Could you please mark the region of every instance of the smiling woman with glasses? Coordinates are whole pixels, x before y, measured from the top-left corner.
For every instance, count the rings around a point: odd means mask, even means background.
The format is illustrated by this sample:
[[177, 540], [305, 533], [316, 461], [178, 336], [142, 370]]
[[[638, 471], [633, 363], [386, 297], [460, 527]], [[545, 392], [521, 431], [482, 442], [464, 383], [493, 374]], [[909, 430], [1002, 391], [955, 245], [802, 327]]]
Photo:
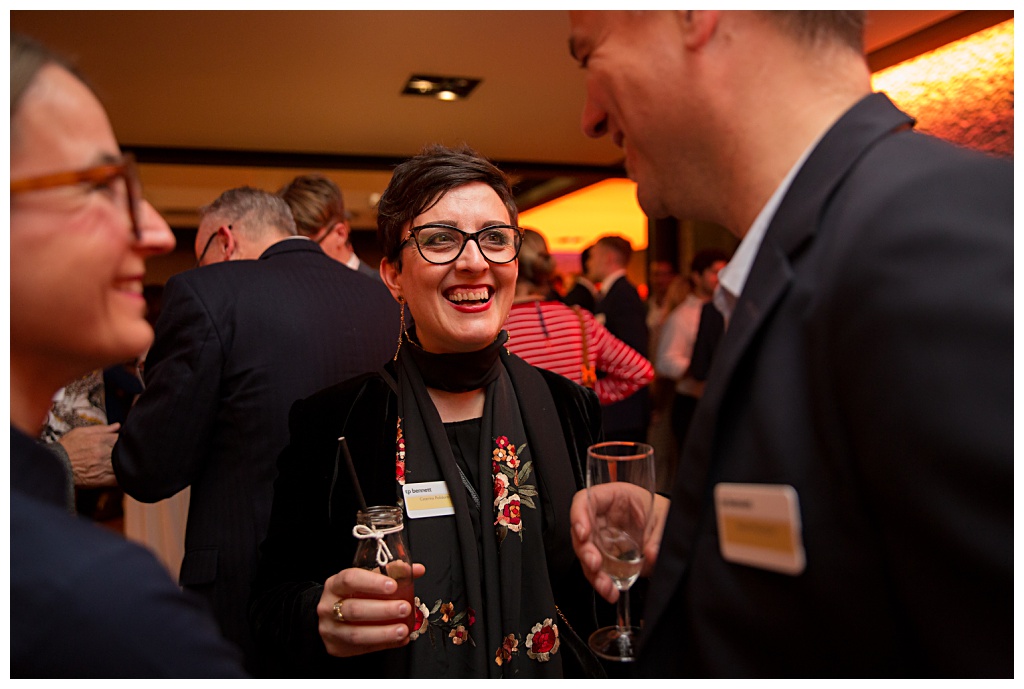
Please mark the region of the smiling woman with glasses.
[[[252, 612], [253, 629], [268, 650], [281, 649], [282, 673], [318, 676], [493, 677], [556, 677], [600, 674], [600, 667], [578, 636], [594, 630], [593, 594], [572, 557], [567, 516], [572, 493], [582, 485], [585, 448], [599, 436], [600, 410], [595, 394], [560, 376], [533, 367], [507, 351], [504, 327], [514, 295], [523, 235], [509, 181], [497, 167], [470, 149], [435, 146], [398, 166], [378, 205], [378, 236], [384, 256], [379, 273], [396, 300], [408, 308], [416, 324], [403, 331], [395, 358], [380, 370], [326, 390], [294, 406], [291, 442], [282, 456], [270, 528], [263, 547]], [[355, 540], [351, 538], [361, 494], [369, 504], [401, 506], [409, 517], [404, 524], [417, 577], [413, 600], [397, 598], [397, 583], [381, 573], [352, 568]], [[345, 447], [355, 463], [351, 473], [342, 462]], [[439, 511], [421, 508], [426, 503], [447, 506]]]

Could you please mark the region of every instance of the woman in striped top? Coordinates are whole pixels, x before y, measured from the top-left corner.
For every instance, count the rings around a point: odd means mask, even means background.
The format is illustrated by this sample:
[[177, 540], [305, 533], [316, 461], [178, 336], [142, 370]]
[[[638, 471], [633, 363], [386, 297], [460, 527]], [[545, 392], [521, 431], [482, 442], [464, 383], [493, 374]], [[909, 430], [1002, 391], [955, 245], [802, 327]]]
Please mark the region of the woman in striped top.
[[530, 364], [555, 372], [583, 385], [593, 388], [602, 404], [616, 402], [629, 396], [652, 380], [653, 368], [650, 362], [635, 350], [616, 338], [587, 311], [578, 307], [570, 307], [559, 301], [546, 300], [555, 265], [542, 235], [526, 228], [519, 257], [519, 271], [516, 287], [516, 295], [505, 326], [510, 335], [507, 347]]

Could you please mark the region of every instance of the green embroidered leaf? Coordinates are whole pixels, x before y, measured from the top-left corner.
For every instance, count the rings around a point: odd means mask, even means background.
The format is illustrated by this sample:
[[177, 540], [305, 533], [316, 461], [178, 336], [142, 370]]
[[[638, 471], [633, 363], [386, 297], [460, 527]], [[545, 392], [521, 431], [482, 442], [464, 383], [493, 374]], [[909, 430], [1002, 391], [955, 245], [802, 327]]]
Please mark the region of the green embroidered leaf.
[[537, 496], [538, 494], [535, 488], [531, 485], [520, 485], [518, 491], [522, 501], [522, 496]]
[[431, 609], [429, 614], [432, 615], [436, 613], [437, 613], [440, 608], [442, 602], [439, 598], [435, 603]]
[[515, 470], [508, 466], [504, 463], [500, 463], [499, 467], [502, 473], [505, 474], [512, 482], [515, 478]]
[[527, 461], [522, 464], [519, 473], [519, 479], [520, 483], [526, 480], [531, 472], [532, 468], [532, 461]]
[[466, 610], [457, 614], [451, 621], [451, 625], [454, 626], [458, 625], [462, 619], [466, 616]]
[[531, 508], [536, 509], [536, 506], [532, 499], [520, 492], [520, 502], [521, 504]]

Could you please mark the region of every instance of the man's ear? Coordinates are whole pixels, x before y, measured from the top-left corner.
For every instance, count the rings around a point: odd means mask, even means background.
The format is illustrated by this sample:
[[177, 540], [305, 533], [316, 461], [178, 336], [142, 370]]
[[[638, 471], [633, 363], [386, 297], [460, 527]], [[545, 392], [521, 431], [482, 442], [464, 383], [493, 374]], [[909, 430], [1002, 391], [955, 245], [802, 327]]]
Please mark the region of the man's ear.
[[338, 234], [342, 244], [347, 244], [348, 242], [351, 229], [349, 223], [346, 221], [341, 221], [332, 226], [331, 232]]
[[224, 246], [224, 251], [225, 261], [233, 260], [233, 258], [239, 249], [237, 241], [233, 231], [230, 226], [223, 225], [218, 228], [217, 232], [222, 235]]
[[681, 10], [676, 12], [683, 39], [683, 44], [688, 50], [700, 49], [711, 39], [718, 25], [720, 14], [720, 10]]

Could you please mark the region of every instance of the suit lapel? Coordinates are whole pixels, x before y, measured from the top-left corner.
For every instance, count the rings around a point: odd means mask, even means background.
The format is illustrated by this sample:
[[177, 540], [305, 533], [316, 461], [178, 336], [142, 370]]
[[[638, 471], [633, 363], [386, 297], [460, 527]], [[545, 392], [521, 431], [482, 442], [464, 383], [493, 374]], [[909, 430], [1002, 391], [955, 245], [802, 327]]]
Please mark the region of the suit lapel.
[[672, 507], [667, 523], [655, 575], [652, 580], [645, 623], [652, 630], [675, 592], [685, 579], [700, 521], [710, 513], [712, 488], [708, 481], [715, 444], [718, 417], [728, 396], [736, 370], [751, 350], [751, 344], [791, 285], [794, 275], [794, 264], [813, 240], [828, 200], [847, 174], [873, 143], [895, 131], [912, 124], [913, 120], [895, 108], [885, 95], [873, 94], [858, 103], [827, 132], [798, 173], [769, 226], [712, 364], [704, 394], [696, 410], [677, 473]]

